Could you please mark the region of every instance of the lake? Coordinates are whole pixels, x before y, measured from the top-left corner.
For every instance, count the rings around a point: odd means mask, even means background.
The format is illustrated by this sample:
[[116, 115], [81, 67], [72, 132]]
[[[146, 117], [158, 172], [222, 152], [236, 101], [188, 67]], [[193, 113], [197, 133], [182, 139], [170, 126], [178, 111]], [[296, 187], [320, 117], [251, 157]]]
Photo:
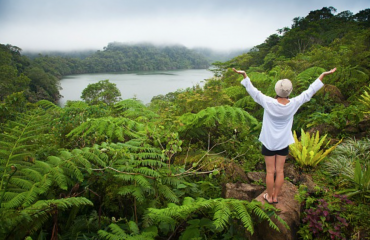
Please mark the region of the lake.
[[187, 70], [155, 71], [122, 72], [116, 73], [81, 74], [64, 76], [60, 81], [61, 88], [60, 92], [63, 97], [59, 100], [59, 105], [63, 107], [67, 100], [79, 100], [83, 90], [90, 84], [97, 83], [98, 81], [108, 79], [111, 83], [115, 83], [118, 89], [120, 90], [122, 99], [127, 99], [136, 97], [136, 99], [140, 100], [145, 104], [150, 103], [152, 97], [162, 94], [163, 95], [181, 89], [185, 89], [193, 86], [197, 84], [203, 85], [205, 79], [213, 78], [213, 72], [207, 69], [189, 69]]

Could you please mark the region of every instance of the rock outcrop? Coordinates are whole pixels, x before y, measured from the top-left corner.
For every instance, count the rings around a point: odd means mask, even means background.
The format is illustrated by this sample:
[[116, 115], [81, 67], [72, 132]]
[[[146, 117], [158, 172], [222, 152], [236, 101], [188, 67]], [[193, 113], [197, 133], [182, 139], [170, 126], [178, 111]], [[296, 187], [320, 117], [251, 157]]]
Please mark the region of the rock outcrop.
[[[300, 221], [300, 206], [299, 201], [295, 200], [295, 196], [298, 192], [297, 187], [289, 181], [285, 181], [282, 187], [278, 200], [280, 202], [273, 204], [278, 210], [277, 215], [286, 222], [289, 227], [288, 229], [276, 219], [272, 217], [273, 222], [280, 228], [280, 233], [269, 226], [267, 221], [264, 221], [256, 226], [254, 234], [249, 238], [253, 240], [293, 240], [297, 239], [297, 232]], [[224, 198], [233, 198], [243, 200], [251, 201], [255, 199], [263, 204], [269, 204], [264, 200], [263, 196], [265, 192], [265, 186], [249, 184], [247, 183], [226, 183], [224, 189]], [[265, 173], [256, 172], [254, 173], [248, 173], [247, 176], [251, 182], [265, 182]]]
[[[251, 238], [253, 240], [293, 240], [297, 239], [297, 231], [299, 226], [300, 220], [300, 205], [298, 201], [293, 198], [298, 192], [297, 187], [293, 184], [287, 181], [285, 181], [281, 190], [280, 196], [278, 198], [278, 203], [273, 205], [280, 210], [277, 215], [286, 222], [290, 229], [288, 229], [283, 225], [276, 219], [272, 217], [273, 222], [280, 228], [280, 232], [273, 229], [269, 226], [267, 221], [265, 221], [260, 224], [256, 226], [255, 232]], [[255, 199], [265, 204], [269, 204], [264, 200], [263, 196], [265, 191]]]
[[259, 195], [265, 190], [264, 186], [248, 184], [249, 183], [228, 183], [225, 185], [224, 196], [226, 198], [231, 198], [243, 200], [251, 201]]

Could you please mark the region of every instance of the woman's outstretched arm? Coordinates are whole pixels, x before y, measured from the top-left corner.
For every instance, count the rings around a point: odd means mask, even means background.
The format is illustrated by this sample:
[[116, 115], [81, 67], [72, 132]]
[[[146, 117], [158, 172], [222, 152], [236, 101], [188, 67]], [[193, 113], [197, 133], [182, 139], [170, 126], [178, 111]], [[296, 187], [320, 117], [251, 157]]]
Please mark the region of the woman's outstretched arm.
[[262, 106], [263, 107], [265, 107], [266, 103], [270, 97], [267, 96], [262, 93], [256, 88], [253, 85], [250, 80], [245, 71], [241, 70], [236, 70], [234, 67], [232, 70], [237, 73], [243, 75], [244, 79], [241, 82], [241, 83], [246, 89], [249, 94], [254, 100], [256, 102]]
[[310, 100], [316, 92], [320, 90], [324, 85], [324, 84], [322, 81], [325, 76], [334, 73], [336, 70], [336, 68], [334, 68], [329, 71], [325, 72], [324, 72], [310, 85], [308, 89], [303, 92], [298, 96], [292, 99], [295, 99], [293, 100], [299, 103], [299, 106]]
[[322, 81], [325, 76], [328, 75], [329, 75], [335, 72], [336, 70], [336, 68], [331, 69], [330, 71], [324, 72], [319, 76], [319, 79]]

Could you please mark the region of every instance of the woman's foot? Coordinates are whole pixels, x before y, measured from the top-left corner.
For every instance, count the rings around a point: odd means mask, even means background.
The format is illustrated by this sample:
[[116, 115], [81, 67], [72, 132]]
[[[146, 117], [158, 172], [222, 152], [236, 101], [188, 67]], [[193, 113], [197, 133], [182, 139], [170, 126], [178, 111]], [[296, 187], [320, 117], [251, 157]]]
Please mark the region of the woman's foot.
[[267, 203], [268, 201], [269, 204], [273, 204], [274, 203], [272, 199], [272, 197], [271, 199], [268, 195], [268, 193], [265, 193], [263, 196], [263, 197]]
[[278, 201], [277, 197], [273, 197], [272, 200], [274, 204], [278, 203]]

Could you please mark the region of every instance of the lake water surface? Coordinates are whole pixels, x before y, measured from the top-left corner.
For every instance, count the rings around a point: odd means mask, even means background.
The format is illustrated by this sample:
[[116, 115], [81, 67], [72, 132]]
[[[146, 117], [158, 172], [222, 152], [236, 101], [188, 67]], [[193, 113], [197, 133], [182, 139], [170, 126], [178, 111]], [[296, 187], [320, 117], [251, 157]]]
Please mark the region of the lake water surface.
[[188, 70], [158, 71], [148, 71], [117, 73], [82, 74], [65, 76], [59, 81], [62, 88], [60, 92], [63, 97], [60, 99], [59, 104], [63, 107], [67, 100], [79, 100], [83, 90], [90, 84], [96, 83], [99, 81], [108, 79], [111, 83], [115, 83], [118, 89], [120, 90], [122, 99], [127, 99], [135, 97], [140, 100], [145, 104], [149, 103], [153, 97], [161, 94], [164, 95], [170, 92], [173, 92], [179, 89], [185, 89], [193, 86], [197, 84], [203, 85], [205, 79], [213, 78], [213, 72], [207, 69], [192, 69]]

